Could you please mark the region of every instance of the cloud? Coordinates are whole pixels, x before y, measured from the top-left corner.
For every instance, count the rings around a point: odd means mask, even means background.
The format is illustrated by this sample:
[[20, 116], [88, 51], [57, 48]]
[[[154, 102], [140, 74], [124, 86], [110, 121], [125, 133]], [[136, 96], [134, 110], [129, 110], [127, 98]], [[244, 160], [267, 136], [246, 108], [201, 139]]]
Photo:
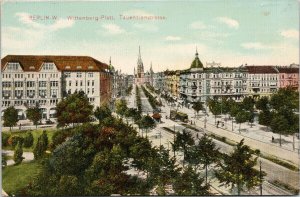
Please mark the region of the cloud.
[[73, 21], [75, 20], [61, 19], [56, 19], [54, 23], [50, 25], [46, 25], [39, 23], [36, 21], [31, 19], [30, 16], [32, 16], [28, 13], [20, 12], [22, 13], [16, 13], [16, 15], [19, 19], [20, 22], [30, 27], [37, 29], [51, 31], [56, 31], [60, 29], [68, 28], [73, 26], [75, 22]]
[[154, 25], [147, 23], [148, 24], [137, 23], [133, 25], [133, 27], [139, 30], [150, 32], [156, 32], [158, 31], [158, 27]]
[[181, 40], [181, 37], [175, 36], [168, 36], [164, 39], [168, 41], [177, 41]]
[[239, 23], [238, 21], [228, 17], [220, 17], [216, 19], [221, 23], [225, 24], [229, 27], [238, 29], [237, 28], [239, 27]]
[[119, 26], [115, 24], [105, 24], [101, 26], [107, 31], [107, 33], [115, 35], [125, 33], [125, 30], [123, 29]]
[[259, 42], [249, 42], [245, 43], [242, 43], [241, 46], [246, 49], [254, 49], [258, 50], [265, 49], [269, 49], [272, 47], [268, 46], [267, 46]]
[[200, 30], [201, 29], [205, 29], [208, 27], [201, 21], [196, 21], [192, 23], [191, 22], [190, 27], [191, 29], [195, 29]]
[[54, 23], [48, 25], [42, 24], [30, 18], [31, 14], [24, 12], [20, 12], [15, 14], [21, 24], [25, 25], [25, 28], [20, 25], [16, 27], [11, 26], [7, 26], [3, 27], [2, 36], [3, 34], [3, 46], [6, 50], [10, 50], [10, 49], [14, 50], [24, 48], [25, 45], [27, 49], [34, 48], [46, 40], [53, 37], [51, 34], [61, 29], [68, 28], [72, 27], [75, 22], [74, 21], [70, 21], [66, 19], [58, 19], [54, 21]]
[[280, 32], [280, 35], [286, 38], [292, 38], [299, 39], [299, 31], [294, 29], [287, 29], [289, 30], [284, 30]]

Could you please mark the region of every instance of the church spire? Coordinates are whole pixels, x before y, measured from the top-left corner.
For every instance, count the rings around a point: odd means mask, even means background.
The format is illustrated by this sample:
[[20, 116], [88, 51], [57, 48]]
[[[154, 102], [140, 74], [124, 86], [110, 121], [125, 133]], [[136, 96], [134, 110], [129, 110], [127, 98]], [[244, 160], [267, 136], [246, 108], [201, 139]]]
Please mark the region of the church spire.
[[195, 56], [198, 57], [197, 45], [196, 47], [196, 52]]
[[141, 55], [140, 46], [139, 47], [139, 51], [138, 58], [141, 59]]
[[152, 61], [151, 60], [150, 69], [150, 73], [153, 73], [152, 65]]
[[109, 64], [110, 66], [111, 64], [111, 57], [110, 55]]

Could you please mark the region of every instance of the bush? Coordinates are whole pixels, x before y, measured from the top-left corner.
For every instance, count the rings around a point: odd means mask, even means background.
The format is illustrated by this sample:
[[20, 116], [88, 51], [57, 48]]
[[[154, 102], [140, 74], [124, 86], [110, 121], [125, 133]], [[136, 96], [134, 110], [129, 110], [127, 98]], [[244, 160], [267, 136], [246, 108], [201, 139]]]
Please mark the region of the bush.
[[19, 164], [23, 161], [24, 157], [22, 157], [23, 153], [22, 144], [20, 143], [19, 142], [15, 150], [14, 154], [13, 159], [15, 163], [15, 165], [18, 165]]
[[8, 145], [12, 146], [14, 149], [18, 143], [23, 144], [24, 138], [23, 138], [19, 136], [10, 136], [8, 140]]
[[2, 133], [2, 146], [7, 146], [8, 145], [8, 141], [11, 135], [6, 133]]
[[31, 132], [28, 132], [25, 137], [24, 140], [24, 145], [23, 143], [24, 147], [28, 148], [32, 146], [34, 141], [34, 140], [33, 136]]

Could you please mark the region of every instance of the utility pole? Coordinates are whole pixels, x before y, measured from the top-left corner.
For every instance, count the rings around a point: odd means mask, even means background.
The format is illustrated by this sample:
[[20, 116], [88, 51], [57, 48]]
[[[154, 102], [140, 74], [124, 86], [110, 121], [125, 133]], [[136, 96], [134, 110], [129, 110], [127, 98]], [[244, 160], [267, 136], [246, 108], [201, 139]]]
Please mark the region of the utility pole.
[[174, 155], [174, 159], [175, 157], [175, 124], [174, 127], [174, 132], [173, 143]]
[[259, 163], [260, 161], [260, 195], [262, 195], [262, 173], [261, 166], [262, 162], [260, 159]]

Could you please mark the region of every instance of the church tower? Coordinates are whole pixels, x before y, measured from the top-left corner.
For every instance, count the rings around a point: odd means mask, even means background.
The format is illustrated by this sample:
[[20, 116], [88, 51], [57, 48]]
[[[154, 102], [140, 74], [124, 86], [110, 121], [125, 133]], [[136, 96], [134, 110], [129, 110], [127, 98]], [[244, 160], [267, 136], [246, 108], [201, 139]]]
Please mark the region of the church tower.
[[136, 84], [140, 84], [138, 85], [144, 84], [144, 68], [141, 56], [141, 52], [140, 47], [139, 45], [139, 51], [137, 63], [137, 67], [136, 80], [135, 79]]

